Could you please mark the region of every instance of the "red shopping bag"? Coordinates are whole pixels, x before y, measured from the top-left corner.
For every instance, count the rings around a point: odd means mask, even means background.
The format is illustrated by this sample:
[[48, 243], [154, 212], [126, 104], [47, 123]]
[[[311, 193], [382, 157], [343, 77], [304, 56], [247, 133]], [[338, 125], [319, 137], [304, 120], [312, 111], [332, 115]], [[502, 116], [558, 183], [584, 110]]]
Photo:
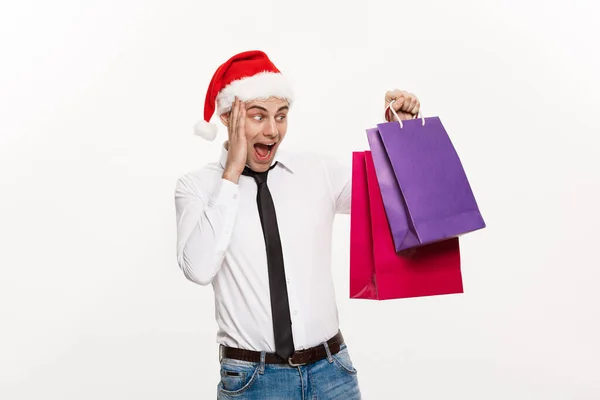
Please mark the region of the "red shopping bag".
[[370, 150], [364, 152], [353, 152], [352, 191], [350, 222], [350, 298], [381, 300], [463, 293], [462, 276], [460, 266], [460, 256], [459, 241], [457, 237], [397, 253], [387, 219]]

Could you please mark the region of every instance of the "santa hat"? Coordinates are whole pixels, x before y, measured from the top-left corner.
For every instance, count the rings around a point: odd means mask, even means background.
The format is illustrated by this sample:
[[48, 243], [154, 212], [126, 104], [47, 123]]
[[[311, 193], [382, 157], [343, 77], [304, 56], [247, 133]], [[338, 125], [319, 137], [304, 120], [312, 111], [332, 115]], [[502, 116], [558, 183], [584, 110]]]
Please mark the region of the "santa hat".
[[287, 80], [275, 66], [263, 51], [247, 51], [233, 56], [219, 67], [214, 74], [207, 90], [204, 108], [204, 120], [197, 122], [194, 128], [195, 134], [211, 141], [215, 139], [217, 132], [217, 125], [209, 123], [217, 107], [218, 116], [229, 111], [236, 97], [243, 101], [275, 97], [285, 99], [291, 104], [293, 97], [293, 93]]

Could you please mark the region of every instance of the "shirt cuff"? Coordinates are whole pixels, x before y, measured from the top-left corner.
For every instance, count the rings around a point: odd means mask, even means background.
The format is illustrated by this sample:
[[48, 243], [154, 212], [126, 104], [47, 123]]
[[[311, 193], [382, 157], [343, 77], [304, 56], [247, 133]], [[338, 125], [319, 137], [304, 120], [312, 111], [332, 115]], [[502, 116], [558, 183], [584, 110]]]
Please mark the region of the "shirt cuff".
[[236, 204], [239, 196], [239, 186], [236, 184], [226, 179], [221, 179], [221, 183], [217, 193], [209, 199], [209, 207], [218, 207]]

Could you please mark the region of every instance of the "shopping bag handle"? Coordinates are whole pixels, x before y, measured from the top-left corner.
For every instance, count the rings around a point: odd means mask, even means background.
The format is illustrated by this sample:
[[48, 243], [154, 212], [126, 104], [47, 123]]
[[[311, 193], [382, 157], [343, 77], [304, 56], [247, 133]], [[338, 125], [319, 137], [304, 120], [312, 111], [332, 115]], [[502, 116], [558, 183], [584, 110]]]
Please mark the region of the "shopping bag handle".
[[[397, 113], [392, 106], [392, 105], [395, 101], [396, 100], [392, 100], [389, 104], [388, 107], [392, 112], [397, 119], [400, 125], [400, 128], [403, 128], [403, 124]], [[422, 126], [426, 125], [425, 124], [425, 120], [421, 112], [421, 109], [419, 109], [417, 116], [418, 119], [419, 115], [422, 120]]]

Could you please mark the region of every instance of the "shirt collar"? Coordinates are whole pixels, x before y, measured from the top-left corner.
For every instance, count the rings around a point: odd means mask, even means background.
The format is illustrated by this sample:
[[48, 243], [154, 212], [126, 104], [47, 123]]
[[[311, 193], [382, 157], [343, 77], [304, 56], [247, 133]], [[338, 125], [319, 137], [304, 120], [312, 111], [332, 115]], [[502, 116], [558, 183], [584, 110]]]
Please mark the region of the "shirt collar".
[[[272, 163], [276, 162], [288, 171], [293, 173], [293, 162], [291, 154], [290, 154], [279, 148], [276, 153]], [[227, 160], [228, 155], [228, 151], [225, 147], [226, 142], [224, 142], [221, 147], [220, 164], [223, 169], [225, 168]]]

